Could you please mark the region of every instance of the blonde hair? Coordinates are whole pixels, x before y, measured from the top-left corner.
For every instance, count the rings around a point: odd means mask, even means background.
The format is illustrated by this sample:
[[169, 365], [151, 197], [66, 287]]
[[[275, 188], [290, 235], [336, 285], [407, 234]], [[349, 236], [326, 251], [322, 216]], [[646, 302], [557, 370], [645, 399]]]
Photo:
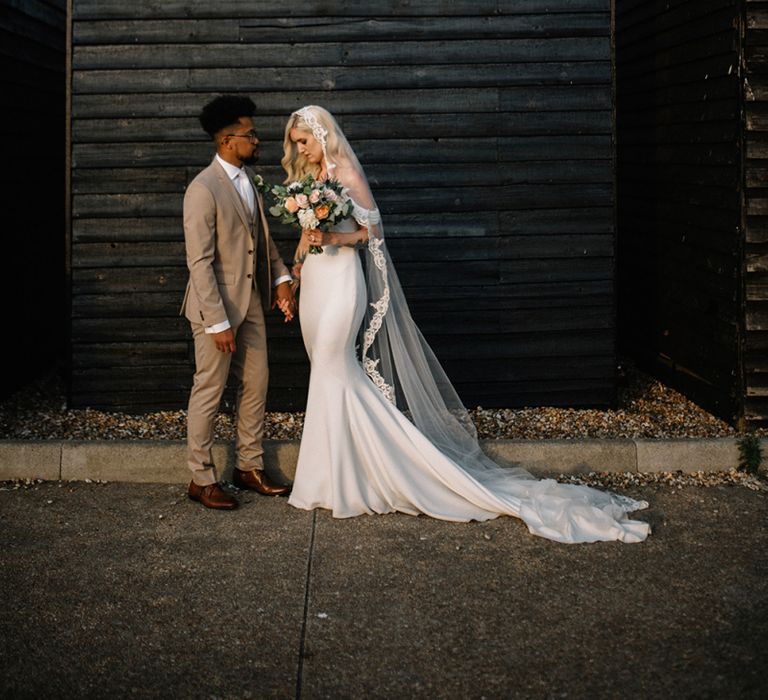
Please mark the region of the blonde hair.
[[[309, 174], [317, 177], [321, 170], [321, 165], [309, 162], [305, 156], [299, 153], [297, 145], [290, 139], [290, 133], [293, 128], [312, 134], [319, 141], [313, 132], [313, 127], [305, 120], [304, 110], [311, 110], [313, 114], [327, 133], [323, 150], [325, 159], [333, 163], [338, 163], [340, 157], [348, 161], [349, 155], [346, 140], [339, 138], [339, 130], [335, 120], [331, 114], [323, 108], [315, 105], [310, 105], [291, 114], [285, 128], [283, 145], [284, 153], [281, 163], [287, 175], [285, 184], [302, 178]], [[326, 162], [326, 168], [330, 163]]]

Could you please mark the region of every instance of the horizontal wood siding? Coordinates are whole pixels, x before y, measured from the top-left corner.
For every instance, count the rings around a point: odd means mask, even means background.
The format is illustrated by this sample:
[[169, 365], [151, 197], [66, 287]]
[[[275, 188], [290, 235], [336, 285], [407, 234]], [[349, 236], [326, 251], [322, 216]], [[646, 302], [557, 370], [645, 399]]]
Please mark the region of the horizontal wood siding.
[[739, 67], [739, 31], [740, 3], [735, 0], [619, 0], [617, 4], [616, 54], [617, 68], [617, 129], [618, 289], [621, 349], [705, 407], [733, 421], [741, 410], [741, 389], [739, 380], [741, 312], [741, 133]]
[[744, 80], [746, 161], [745, 166], [746, 193], [745, 202], [745, 229], [746, 233], [744, 271], [745, 313], [744, 353], [745, 420], [749, 425], [768, 427], [768, 2], [746, 2]]
[[[213, 155], [196, 119], [203, 103], [224, 90], [250, 94], [257, 104], [264, 176], [278, 181], [283, 124], [291, 111], [306, 103], [322, 104], [336, 115], [364, 163], [384, 216], [390, 249], [416, 319], [468, 406], [607, 405], [614, 401], [615, 344], [611, 26], [611, 0], [392, 0], [385, 2], [182, 2], [73, 0], [72, 405], [140, 409], [183, 406], [192, 375], [189, 328], [178, 314], [186, 278], [180, 214], [185, 186]], [[271, 370], [269, 408], [304, 409], [308, 367], [297, 324], [285, 325], [274, 315], [268, 321]], [[287, 260], [294, 249], [296, 233], [276, 224], [272, 233]]]
[[0, 292], [6, 301], [17, 332], [4, 331], [5, 355], [12, 370], [0, 373], [0, 398], [52, 368], [66, 352], [65, 342], [67, 326], [64, 271], [64, 215], [65, 150], [63, 146], [65, 125], [65, 83], [66, 5], [63, 0], [3, 1], [0, 13], [0, 71], [2, 75], [0, 102], [4, 124], [3, 165], [0, 183], [3, 193], [2, 221], [4, 270], [0, 283]]

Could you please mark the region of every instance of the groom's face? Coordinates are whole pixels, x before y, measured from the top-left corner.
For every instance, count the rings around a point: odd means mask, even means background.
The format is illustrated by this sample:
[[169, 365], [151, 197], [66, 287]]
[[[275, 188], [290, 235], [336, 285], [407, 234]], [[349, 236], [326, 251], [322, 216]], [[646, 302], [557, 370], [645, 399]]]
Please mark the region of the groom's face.
[[254, 164], [258, 161], [259, 149], [258, 151], [259, 143], [252, 117], [240, 117], [238, 122], [225, 130], [226, 134], [223, 138], [222, 145], [233, 156], [242, 163], [248, 165]]

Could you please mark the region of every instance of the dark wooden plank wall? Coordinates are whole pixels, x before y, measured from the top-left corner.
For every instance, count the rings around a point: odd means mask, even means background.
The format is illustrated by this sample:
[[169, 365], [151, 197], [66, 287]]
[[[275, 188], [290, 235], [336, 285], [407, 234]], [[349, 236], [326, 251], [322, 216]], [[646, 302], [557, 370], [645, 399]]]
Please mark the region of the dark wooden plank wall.
[[621, 349], [705, 407], [733, 421], [739, 414], [742, 392], [739, 382], [741, 311], [741, 134], [739, 60], [740, 3], [735, 0], [618, 0], [616, 13], [618, 288]]
[[[608, 405], [615, 399], [615, 348], [611, 5], [610, 0], [397, 0], [369, 2], [233, 2], [73, 0], [73, 63], [72, 404], [146, 409], [184, 404], [192, 370], [186, 321], [176, 316], [186, 278], [180, 217], [183, 189], [213, 155], [195, 119], [203, 103], [219, 91], [243, 91], [258, 103], [264, 175], [278, 180], [282, 129], [289, 112], [305, 103], [319, 103], [336, 114], [366, 167], [385, 217], [390, 248], [415, 316], [469, 406]], [[271, 409], [303, 408], [308, 367], [297, 325], [287, 327], [276, 318], [270, 320]], [[287, 259], [292, 251], [296, 233], [275, 226], [274, 235]]]
[[64, 204], [65, 158], [64, 139], [66, 8], [63, 0], [5, 0], [0, 11], [0, 107], [4, 122], [3, 167], [0, 176], [3, 198], [4, 271], [0, 279], [0, 291], [18, 331], [4, 333], [6, 358], [10, 353], [12, 370], [0, 374], [0, 396], [8, 393], [34, 378], [52, 370], [65, 351], [66, 313], [64, 300]]
[[745, 310], [746, 316], [744, 346], [745, 418], [749, 424], [767, 426], [768, 422], [768, 3], [749, 0], [745, 5], [745, 73], [744, 78], [746, 159], [745, 164], [746, 195], [745, 208]]

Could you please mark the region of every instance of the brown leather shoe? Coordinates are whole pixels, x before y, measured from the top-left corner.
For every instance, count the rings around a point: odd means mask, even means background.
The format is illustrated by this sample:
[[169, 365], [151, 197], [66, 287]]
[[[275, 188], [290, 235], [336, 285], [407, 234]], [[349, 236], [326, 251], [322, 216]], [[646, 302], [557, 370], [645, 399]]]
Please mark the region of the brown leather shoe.
[[280, 496], [289, 494], [291, 490], [290, 486], [281, 485], [271, 481], [264, 470], [245, 471], [235, 468], [233, 475], [233, 482], [236, 487], [243, 489], [253, 490], [263, 495], [274, 496]]
[[197, 501], [208, 508], [228, 510], [234, 510], [239, 506], [238, 501], [232, 496], [226, 493], [217, 482], [207, 486], [200, 486], [193, 481], [189, 483], [188, 496], [191, 500]]

